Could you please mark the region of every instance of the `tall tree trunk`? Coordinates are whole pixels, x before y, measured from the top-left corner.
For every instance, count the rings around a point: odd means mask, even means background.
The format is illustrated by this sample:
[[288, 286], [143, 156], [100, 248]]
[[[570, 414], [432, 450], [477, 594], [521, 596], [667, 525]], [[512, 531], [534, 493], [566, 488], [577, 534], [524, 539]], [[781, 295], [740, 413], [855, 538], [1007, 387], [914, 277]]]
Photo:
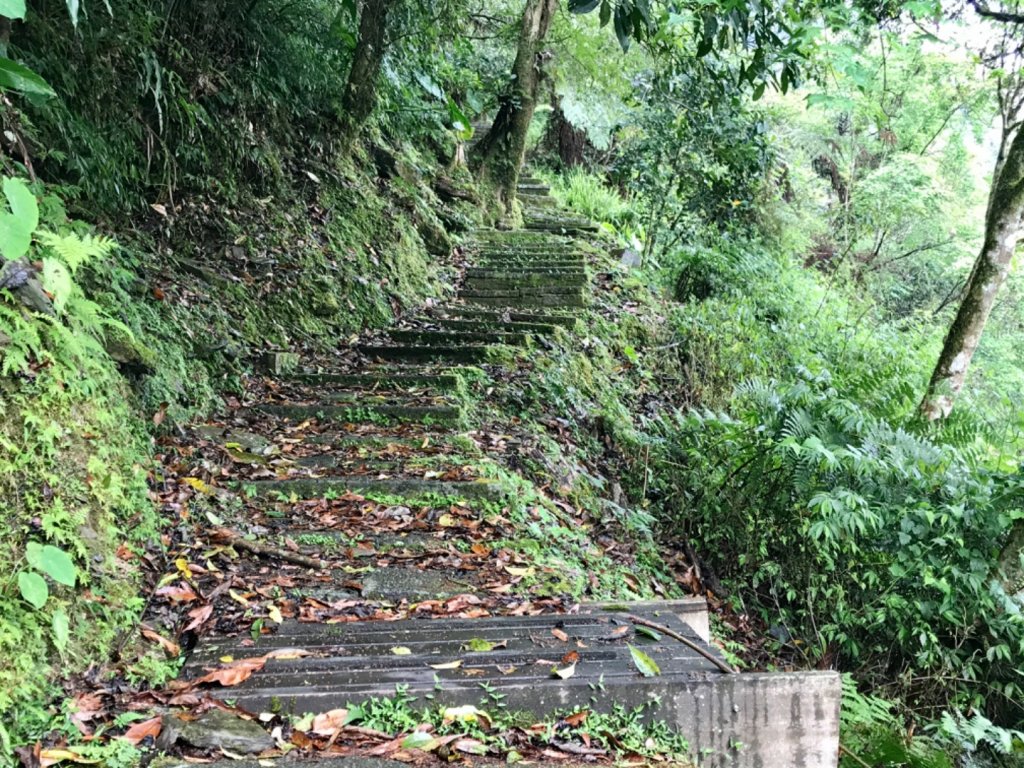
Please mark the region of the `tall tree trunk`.
[[1011, 139], [1002, 143], [1005, 148], [998, 159], [989, 198], [983, 245], [970, 275], [960, 307], [947, 335], [921, 407], [922, 414], [930, 420], [942, 419], [950, 413], [955, 399], [963, 387], [969, 365], [975, 352], [999, 290], [1007, 278], [1024, 217], [1024, 131], [1016, 130]]
[[561, 98], [554, 92], [552, 98], [552, 111], [544, 141], [546, 148], [556, 154], [563, 168], [571, 168], [583, 165], [587, 154], [593, 149], [584, 130], [573, 125], [566, 116], [561, 105]]
[[1010, 535], [1000, 554], [998, 568], [1004, 589], [1008, 594], [1024, 596], [1024, 563], [1022, 563], [1022, 554], [1024, 554], [1024, 521], [1019, 520], [1011, 530]]
[[363, 0], [360, 13], [358, 37], [343, 99], [344, 119], [349, 130], [358, 130], [371, 115], [376, 103], [377, 84], [387, 44], [387, 15], [395, 0]]
[[496, 117], [488, 132], [475, 148], [472, 161], [482, 182], [494, 188], [496, 199], [507, 219], [513, 214], [517, 181], [525, 152], [527, 133], [535, 110], [542, 74], [540, 48], [549, 30], [558, 0], [527, 0], [522, 18], [515, 61], [509, 90], [501, 99]]

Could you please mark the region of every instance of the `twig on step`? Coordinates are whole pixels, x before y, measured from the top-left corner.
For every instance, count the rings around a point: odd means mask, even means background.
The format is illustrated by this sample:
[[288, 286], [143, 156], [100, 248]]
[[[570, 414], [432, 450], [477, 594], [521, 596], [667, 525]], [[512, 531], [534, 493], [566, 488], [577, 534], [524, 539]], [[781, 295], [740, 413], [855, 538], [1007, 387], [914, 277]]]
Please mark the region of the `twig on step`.
[[321, 560], [292, 552], [286, 549], [282, 549], [246, 539], [241, 534], [226, 528], [218, 528], [213, 531], [214, 538], [225, 540], [233, 547], [250, 552], [259, 556], [279, 558], [288, 562], [309, 568], [320, 569], [325, 567], [325, 563]]
[[633, 614], [626, 614], [626, 618], [635, 624], [647, 627], [657, 631], [682, 643], [712, 663], [723, 672], [730, 674], [739, 673], [726, 662], [720, 659], [700, 645], [670, 628]]

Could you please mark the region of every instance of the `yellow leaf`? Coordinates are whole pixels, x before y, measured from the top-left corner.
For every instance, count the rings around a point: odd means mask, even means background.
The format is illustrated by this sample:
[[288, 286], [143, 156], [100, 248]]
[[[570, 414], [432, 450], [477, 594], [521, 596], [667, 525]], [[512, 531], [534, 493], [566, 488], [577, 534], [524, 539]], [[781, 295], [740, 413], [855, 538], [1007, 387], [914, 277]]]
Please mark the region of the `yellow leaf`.
[[448, 513], [443, 513], [438, 520], [438, 524], [442, 527], [453, 527], [458, 525], [457, 519], [452, 515]]
[[197, 491], [206, 495], [211, 495], [214, 491], [209, 485], [199, 478], [193, 477], [185, 477], [182, 481]]
[[401, 646], [391, 647], [391, 652], [395, 655], [401, 656], [410, 655], [412, 654], [412, 650], [407, 647]]
[[234, 661], [234, 657], [230, 655], [227, 655], [219, 657], [219, 661], [223, 663], [229, 663], [233, 661]]
[[447, 670], [460, 668], [462, 664], [462, 660], [457, 660], [450, 662], [428, 665], [433, 669], [438, 670]]
[[175, 561], [175, 565], [180, 573], [188, 580], [192, 580], [192, 573], [189, 567], [188, 559], [182, 558], [177, 558]]
[[230, 597], [244, 607], [248, 608], [250, 605], [249, 601], [244, 597], [233, 589], [229, 589], [228, 593]]
[[268, 609], [268, 614], [271, 620], [279, 624], [283, 623], [283, 617], [279, 608], [275, 605], [271, 605]]

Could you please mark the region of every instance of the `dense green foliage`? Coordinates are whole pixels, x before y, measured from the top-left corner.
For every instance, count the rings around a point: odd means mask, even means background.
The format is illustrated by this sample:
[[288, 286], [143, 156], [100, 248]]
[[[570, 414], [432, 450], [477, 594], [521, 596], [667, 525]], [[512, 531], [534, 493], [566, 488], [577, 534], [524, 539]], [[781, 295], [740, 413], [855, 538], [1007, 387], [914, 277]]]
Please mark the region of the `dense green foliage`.
[[[574, 590], [598, 557], [589, 533], [631, 547], [646, 582], [613, 567], [594, 582], [602, 593], [641, 598], [674, 586], [657, 546], [690, 545], [727, 590], [721, 611], [750, 616], [769, 643], [763, 662], [848, 671], [843, 743], [857, 758], [878, 765], [948, 765], [947, 748], [980, 761], [1022, 749], [1024, 629], [1020, 598], [1005, 591], [994, 568], [1011, 525], [1023, 518], [1024, 281], [1016, 270], [1003, 292], [951, 419], [923, 424], [917, 408], [981, 235], [998, 105], [991, 83], [954, 23], [921, 30], [940, 13], [935, 3], [683, 3], [670, 6], [626, 1], [572, 3], [558, 13], [538, 62], [543, 103], [528, 133], [533, 162], [563, 204], [603, 223], [604, 236], [639, 252], [640, 269], [611, 269], [580, 338], [557, 337], [558, 354], [539, 359], [497, 393], [538, 437], [558, 418], [571, 425], [571, 444], [542, 436], [527, 471], [568, 488], [599, 530], [563, 532], [577, 568], [550, 586]], [[146, 492], [159, 479], [153, 438], [232, 393], [261, 350], [285, 348], [320, 351], [444, 292], [457, 237], [489, 214], [463, 163], [475, 121], [485, 123], [508, 90], [522, 3], [404, 2], [391, 6], [372, 119], [352, 129], [343, 107], [359, 30], [359, 4], [310, 0], [36, 3], [28, 10], [11, 0], [0, 52], [5, 191], [0, 227], [2, 262], [37, 263], [45, 307], [26, 305], [13, 289], [0, 292], [0, 570], [0, 749], [36, 739], [52, 726], [57, 665], [74, 675], [120, 649], [129, 679], [161, 680], [174, 669], [125, 642], [143, 603], [135, 591], [144, 551], [161, 552], [161, 519]], [[546, 119], [565, 121], [584, 149], [566, 159], [550, 141]], [[543, 535], [525, 519], [522, 546], [542, 550]], [[921, 725], [934, 741], [905, 739], [908, 724]]]

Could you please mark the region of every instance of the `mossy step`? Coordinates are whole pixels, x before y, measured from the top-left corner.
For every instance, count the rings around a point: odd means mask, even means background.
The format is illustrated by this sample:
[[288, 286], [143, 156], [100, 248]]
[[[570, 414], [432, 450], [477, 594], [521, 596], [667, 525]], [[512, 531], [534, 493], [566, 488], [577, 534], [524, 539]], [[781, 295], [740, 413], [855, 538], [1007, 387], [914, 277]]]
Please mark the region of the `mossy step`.
[[522, 274], [501, 278], [472, 276], [467, 278], [464, 284], [467, 289], [486, 291], [493, 290], [512, 290], [530, 288], [540, 288], [546, 291], [556, 291], [580, 289], [588, 283], [585, 275]]
[[551, 267], [544, 265], [519, 266], [515, 265], [497, 265], [488, 267], [470, 267], [465, 270], [465, 277], [470, 278], [495, 279], [517, 279], [524, 276], [531, 279], [547, 276], [553, 278], [587, 278], [587, 271], [581, 267], [567, 266], [559, 266]]
[[486, 320], [494, 322], [511, 322], [542, 323], [548, 325], [556, 325], [571, 329], [579, 319], [577, 315], [562, 314], [554, 314], [537, 312], [505, 311], [487, 309], [462, 305], [447, 305], [438, 311], [464, 318]]
[[518, 332], [536, 334], [553, 334], [557, 326], [552, 323], [503, 321], [499, 319], [493, 321], [484, 319], [477, 320], [443, 319], [432, 321], [443, 327], [459, 330], [469, 330], [480, 329]]
[[459, 297], [467, 299], [484, 298], [517, 297], [556, 296], [562, 297], [567, 296], [582, 295], [582, 286], [576, 285], [565, 286], [556, 284], [548, 284], [532, 286], [515, 286], [499, 288], [485, 288], [467, 287], [459, 292]]
[[528, 336], [524, 333], [471, 330], [454, 330], [448, 331], [416, 330], [395, 330], [389, 331], [389, 337], [398, 342], [407, 343], [444, 346], [463, 343], [478, 344], [504, 344], [517, 346], [525, 344]]
[[524, 185], [533, 185], [544, 184], [543, 180], [537, 177], [531, 176], [521, 176], [518, 180], [517, 184]]
[[388, 390], [422, 388], [444, 391], [456, 389], [459, 383], [458, 376], [451, 374], [427, 374], [380, 372], [360, 374], [316, 373], [305, 372], [294, 375], [288, 378], [311, 384], [334, 385], [359, 389], [380, 390]]
[[573, 234], [592, 233], [598, 231], [598, 226], [592, 222], [571, 220], [555, 220], [534, 219], [526, 221], [525, 226], [529, 229]]
[[517, 184], [517, 192], [520, 194], [530, 195], [545, 196], [550, 194], [550, 187], [542, 184]]
[[574, 308], [586, 306], [582, 295], [558, 294], [536, 294], [534, 295], [506, 296], [462, 296], [466, 301], [481, 306], [521, 309], [528, 308]]
[[506, 493], [499, 484], [491, 480], [453, 481], [426, 480], [418, 478], [381, 478], [365, 476], [339, 476], [335, 477], [305, 478], [259, 481], [245, 484], [246, 490], [255, 493], [257, 498], [284, 496], [289, 498], [310, 499], [322, 498], [327, 494], [342, 494], [350, 492], [365, 496], [417, 499], [441, 497], [447, 500], [474, 499], [499, 499]]
[[[460, 454], [466, 456], [479, 456], [483, 455], [476, 443], [468, 436], [446, 431], [433, 433], [424, 432], [413, 435], [400, 435], [382, 434], [378, 432], [366, 433], [322, 432], [318, 434], [305, 436], [303, 442], [312, 445], [323, 445], [342, 450], [363, 449], [371, 451], [385, 448], [391, 444], [418, 450], [425, 450], [429, 447], [435, 450]], [[435, 453], [430, 455], [444, 455]]]
[[413, 344], [401, 345], [360, 345], [358, 348], [361, 353], [370, 358], [390, 361], [398, 363], [416, 363], [428, 361], [444, 361], [469, 364], [482, 363], [488, 358], [489, 348], [483, 345], [465, 346], [417, 345]]
[[510, 272], [524, 272], [529, 270], [542, 272], [551, 271], [571, 271], [580, 272], [586, 270], [586, 262], [581, 258], [572, 260], [554, 259], [519, 260], [512, 257], [498, 257], [480, 261], [475, 267], [479, 269]]
[[316, 419], [351, 423], [385, 421], [422, 422], [427, 420], [439, 423], [457, 423], [463, 414], [460, 407], [448, 405], [416, 405], [384, 404], [378, 403], [343, 405], [317, 403], [313, 404], [267, 404], [252, 406], [249, 410], [298, 421], [309, 419]]
[[507, 245], [499, 245], [479, 246], [468, 251], [478, 257], [484, 257], [500, 255], [505, 256], [511, 255], [520, 256], [524, 258], [549, 256], [560, 257], [570, 257], [583, 255], [583, 250], [575, 243], [571, 247], [562, 245], [550, 246], [540, 245], [529, 247], [522, 247]]

